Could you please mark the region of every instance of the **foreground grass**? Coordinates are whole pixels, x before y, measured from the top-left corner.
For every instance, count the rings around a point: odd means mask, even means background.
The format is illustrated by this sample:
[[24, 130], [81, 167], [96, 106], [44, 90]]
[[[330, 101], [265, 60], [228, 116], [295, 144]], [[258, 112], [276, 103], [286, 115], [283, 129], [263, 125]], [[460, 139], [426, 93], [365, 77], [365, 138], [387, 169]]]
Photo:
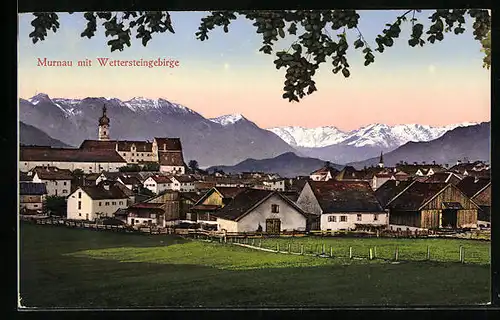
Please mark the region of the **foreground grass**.
[[186, 241], [175, 237], [126, 234], [116, 234], [111, 232], [67, 229], [61, 227], [21, 225], [21, 294], [23, 307], [159, 307], [168, 306], [213, 307], [236, 306], [299, 306], [396, 305], [477, 304], [489, 301], [489, 267], [480, 265], [464, 265], [456, 263], [409, 263], [396, 265], [378, 262], [350, 261], [343, 259], [324, 259], [254, 251], [234, 246]]
[[465, 262], [470, 263], [488, 265], [490, 264], [490, 253], [491, 243], [487, 241], [436, 238], [432, 239], [375, 238], [352, 238], [330, 237], [298, 237], [296, 238], [279, 238], [255, 239], [255, 245], [260, 245], [264, 248], [277, 250], [278, 244], [281, 251], [287, 251], [290, 244], [292, 252], [300, 252], [302, 247], [305, 253], [313, 253], [322, 252], [323, 244], [327, 254], [330, 254], [330, 246], [335, 257], [344, 258], [349, 257], [349, 247], [352, 247], [353, 256], [365, 258], [369, 257], [369, 250], [376, 251], [377, 257], [383, 259], [394, 260], [396, 247], [398, 248], [398, 252], [399, 260], [416, 261], [423, 261], [427, 259], [427, 249], [429, 248], [431, 261], [444, 262], [458, 262], [460, 257], [460, 245], [465, 249]]

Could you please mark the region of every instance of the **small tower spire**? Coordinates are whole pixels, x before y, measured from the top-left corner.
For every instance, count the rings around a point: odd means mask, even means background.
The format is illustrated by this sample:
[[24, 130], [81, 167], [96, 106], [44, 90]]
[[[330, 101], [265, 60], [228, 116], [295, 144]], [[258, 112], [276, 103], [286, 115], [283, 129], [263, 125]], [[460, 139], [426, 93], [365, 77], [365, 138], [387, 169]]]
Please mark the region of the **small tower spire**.
[[380, 168], [384, 168], [383, 153], [384, 152], [381, 152], [379, 161], [378, 165]]
[[99, 119], [99, 123], [98, 132], [99, 140], [109, 140], [109, 125], [110, 121], [106, 114], [107, 109], [105, 104], [104, 103], [102, 111], [102, 115]]

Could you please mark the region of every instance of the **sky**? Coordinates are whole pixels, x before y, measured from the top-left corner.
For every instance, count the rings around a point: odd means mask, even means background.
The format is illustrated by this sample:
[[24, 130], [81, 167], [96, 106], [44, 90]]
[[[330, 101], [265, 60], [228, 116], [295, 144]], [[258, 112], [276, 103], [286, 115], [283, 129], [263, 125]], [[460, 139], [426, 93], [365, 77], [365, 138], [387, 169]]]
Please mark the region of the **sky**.
[[[332, 66], [330, 60], [323, 64], [314, 78], [318, 91], [304, 98], [298, 103], [292, 103], [282, 98], [285, 69], [277, 70], [274, 65], [275, 55], [267, 55], [258, 51], [262, 44], [261, 36], [256, 33], [252, 22], [240, 17], [230, 25], [228, 34], [219, 29], [212, 30], [207, 41], [201, 41], [194, 38], [201, 20], [207, 12], [171, 12], [175, 33], [156, 34], [145, 48], [138, 39], [133, 38], [131, 47], [111, 53], [104, 32], [100, 29], [92, 39], [79, 37], [87, 25], [82, 13], [59, 13], [61, 27], [56, 33], [50, 32], [44, 41], [33, 44], [30, 38], [32, 14], [20, 14], [18, 33], [18, 96], [27, 99], [38, 93], [45, 93], [54, 98], [113, 97], [126, 101], [134, 97], [161, 98], [184, 105], [208, 118], [229, 114], [241, 114], [263, 128], [287, 126], [300, 126], [310, 128], [322, 126], [334, 126], [342, 130], [352, 130], [373, 123], [381, 123], [390, 125], [414, 123], [437, 126], [466, 122], [490, 121], [490, 71], [482, 67], [483, 52], [479, 41], [473, 39], [471, 17], [467, 21], [465, 34], [447, 33], [443, 41], [421, 47], [410, 47], [407, 42], [411, 33], [411, 22], [403, 23], [401, 37], [382, 54], [375, 54], [375, 63], [365, 67], [362, 52], [352, 47], [358, 33], [349, 29], [347, 34], [351, 47], [346, 51], [351, 74], [349, 78], [331, 72]], [[358, 11], [361, 17], [358, 26], [367, 42], [375, 49], [375, 37], [403, 11], [399, 10], [378, 10], [374, 11]], [[106, 58], [123, 60], [138, 59], [171, 59], [179, 61], [179, 67], [100, 67], [97, 58]], [[39, 59], [73, 61], [74, 67], [51, 67], [37, 66]], [[293, 39], [285, 39], [275, 43], [275, 50], [287, 49]], [[429, 10], [416, 14], [425, 26], [429, 25]], [[77, 60], [92, 60], [92, 66], [77, 66]], [[330, 30], [333, 37], [336, 31]]]

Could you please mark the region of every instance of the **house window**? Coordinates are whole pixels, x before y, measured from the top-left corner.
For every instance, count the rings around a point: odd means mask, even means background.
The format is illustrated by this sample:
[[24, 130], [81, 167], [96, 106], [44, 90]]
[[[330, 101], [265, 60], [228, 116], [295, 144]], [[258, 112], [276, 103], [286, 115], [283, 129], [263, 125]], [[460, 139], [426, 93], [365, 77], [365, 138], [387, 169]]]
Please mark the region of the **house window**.
[[80, 218], [81, 217], [81, 213], [79, 213]]
[[139, 220], [136, 219], [135, 222], [138, 223], [139, 223]]
[[126, 153], [123, 153], [123, 156], [126, 156]]
[[78, 210], [81, 210], [81, 201], [78, 201]]
[[63, 185], [66, 186], [67, 184], [66, 180], [65, 182], [64, 180]]
[[38, 204], [34, 204], [33, 206], [34, 208], [38, 208]]
[[116, 202], [114, 201], [113, 200], [112, 205], [116, 205]]
[[57, 181], [54, 181], [55, 185], [57, 186], [58, 185]]
[[134, 156], [134, 153], [133, 153], [130, 155]]
[[343, 215], [345, 216], [341, 216], [340, 218], [340, 222], [346, 222], [347, 220], [347, 216]]
[[109, 204], [109, 202], [105, 202], [105, 205], [108, 206]]
[[373, 220], [376, 221], [378, 220], [378, 214], [374, 214], [374, 216]]
[[123, 205], [123, 201], [119, 201], [119, 204], [122, 205]]
[[272, 213], [279, 213], [279, 205], [273, 204], [272, 206], [271, 204], [271, 209]]
[[328, 222], [336, 222], [336, 216], [329, 216], [328, 218]]
[[101, 206], [102, 206], [102, 202], [99, 202], [98, 205]]
[[362, 219], [362, 215], [361, 214], [357, 214], [357, 221], [361, 221]]
[[81, 196], [81, 192], [78, 192], [78, 197], [80, 200]]
[[64, 194], [68, 192], [65, 188], [64, 190], [62, 190], [63, 195]]

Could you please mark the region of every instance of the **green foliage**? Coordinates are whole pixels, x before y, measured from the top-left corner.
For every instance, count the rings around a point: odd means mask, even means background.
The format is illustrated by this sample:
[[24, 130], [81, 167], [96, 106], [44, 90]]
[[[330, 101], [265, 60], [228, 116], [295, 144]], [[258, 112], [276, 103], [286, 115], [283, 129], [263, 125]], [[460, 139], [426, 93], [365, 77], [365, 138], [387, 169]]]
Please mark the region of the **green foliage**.
[[126, 164], [128, 165], [119, 168], [119, 172], [137, 172], [141, 171], [141, 167], [139, 165], [135, 164]]
[[143, 169], [139, 171], [159, 171], [160, 167], [159, 163], [152, 162], [148, 162], [148, 163], [143, 164], [141, 169]]
[[199, 165], [197, 161], [195, 160], [190, 160], [188, 164], [188, 166], [194, 174], [195, 171], [196, 173], [196, 171], [199, 167]]
[[481, 51], [484, 52], [485, 52], [485, 56], [483, 59], [483, 67], [489, 69], [491, 66], [491, 31], [489, 31], [486, 37], [480, 42], [482, 43], [482, 47]]
[[67, 206], [66, 197], [56, 196], [47, 196], [43, 204], [43, 212], [46, 214], [53, 216], [66, 216], [67, 212]]
[[76, 169], [72, 171], [72, 175], [75, 177], [85, 176], [84, 175], [84, 171], [80, 169]]
[[[354, 10], [290, 10], [262, 11], [251, 10], [233, 11], [212, 11], [202, 19], [195, 37], [202, 41], [208, 40], [210, 31], [220, 26], [227, 34], [230, 24], [240, 16], [252, 21], [257, 33], [262, 36], [262, 46], [259, 50], [265, 54], [272, 54], [274, 45], [277, 39], [291, 37], [296, 39], [289, 49], [277, 51], [274, 63], [277, 69], [286, 68], [283, 98], [296, 102], [318, 90], [313, 78], [320, 65], [330, 59], [333, 67], [332, 71], [335, 75], [340, 72], [347, 78], [351, 74], [347, 56], [349, 45], [345, 29], [355, 29], [359, 35], [352, 43], [354, 48], [363, 51], [365, 67], [375, 62], [374, 50], [380, 55], [388, 48], [392, 47], [396, 39], [400, 37], [401, 25], [409, 20], [407, 16], [411, 13], [412, 31], [408, 43], [411, 47], [422, 46], [427, 42], [432, 43], [444, 40], [444, 34], [452, 31], [456, 35], [464, 33], [464, 27], [467, 17], [474, 19], [473, 34], [476, 40], [483, 41], [491, 28], [491, 18], [487, 9], [436, 9], [429, 18], [433, 24], [426, 31], [415, 15], [422, 10], [412, 10], [407, 11], [397, 18], [395, 22], [386, 24], [386, 28], [375, 39], [376, 47], [373, 51], [358, 28], [359, 14]], [[112, 51], [123, 50], [125, 45], [130, 46], [131, 33], [135, 30], [136, 38], [140, 39], [145, 47], [155, 33], [174, 32], [169, 13], [165, 11], [151, 12], [139, 12], [85, 12], [84, 17], [88, 22], [85, 30], [81, 33], [82, 37], [90, 38], [94, 36], [99, 22], [104, 27], [106, 37], [113, 37], [107, 43]], [[46, 39], [48, 29], [54, 32], [59, 28], [58, 16], [54, 13], [36, 13], [32, 24], [35, 30], [29, 35], [35, 42]], [[489, 51], [486, 51], [485, 66], [489, 66]], [[335, 38], [329, 34], [329, 29], [338, 32]], [[300, 25], [302, 34], [297, 34]], [[426, 39], [422, 39], [425, 31]]]

